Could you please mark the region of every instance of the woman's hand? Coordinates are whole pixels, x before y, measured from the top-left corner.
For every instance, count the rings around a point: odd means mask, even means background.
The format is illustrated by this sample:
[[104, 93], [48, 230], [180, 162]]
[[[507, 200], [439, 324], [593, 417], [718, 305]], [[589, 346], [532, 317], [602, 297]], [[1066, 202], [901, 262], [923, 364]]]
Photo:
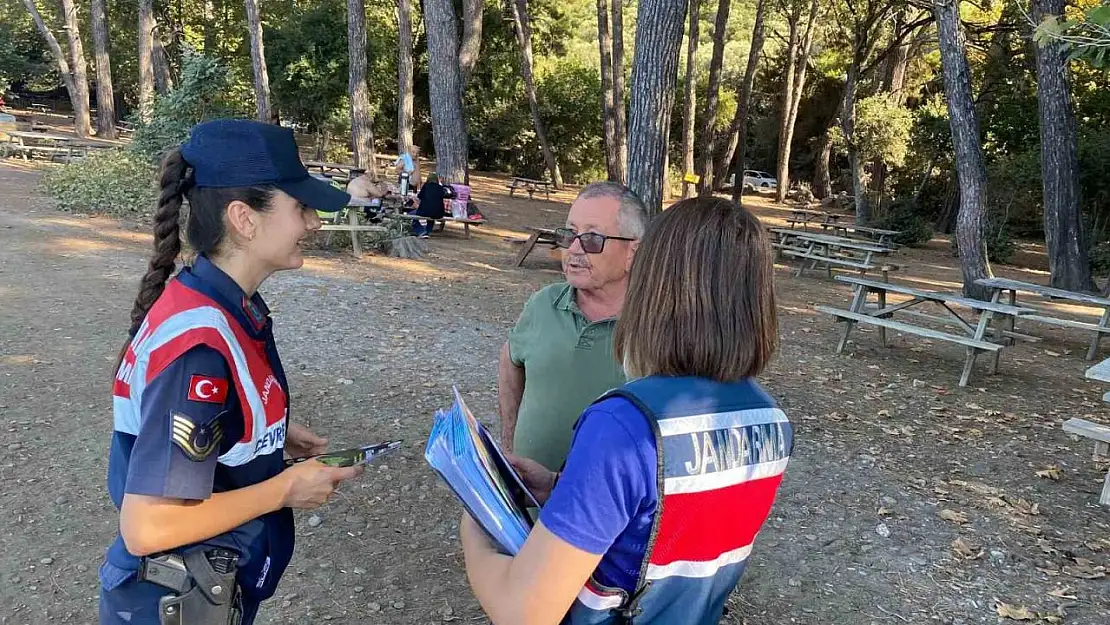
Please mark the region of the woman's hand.
[[540, 504], [545, 503], [553, 490], [558, 473], [548, 470], [545, 466], [534, 460], [517, 456], [512, 454], [506, 454], [507, 459], [520, 475], [522, 480]]
[[281, 507], [312, 509], [324, 504], [342, 481], [361, 475], [364, 470], [363, 464], [350, 467], [331, 467], [314, 460], [308, 460], [296, 464], [281, 473], [280, 477], [287, 482]]
[[289, 423], [286, 435], [285, 448], [291, 457], [297, 458], [318, 455], [327, 451], [328, 439], [318, 436], [304, 426], [297, 423]]

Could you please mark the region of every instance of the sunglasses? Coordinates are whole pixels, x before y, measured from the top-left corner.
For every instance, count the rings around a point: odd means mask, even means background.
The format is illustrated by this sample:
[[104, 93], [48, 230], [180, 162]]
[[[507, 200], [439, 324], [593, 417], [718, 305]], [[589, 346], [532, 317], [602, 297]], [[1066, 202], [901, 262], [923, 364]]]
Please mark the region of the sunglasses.
[[605, 235], [593, 232], [577, 233], [573, 230], [568, 228], [559, 228], [555, 230], [555, 242], [558, 247], [570, 249], [576, 239], [579, 241], [584, 252], [590, 254], [599, 254], [603, 252], [606, 241], [610, 240], [633, 241], [637, 239], [625, 237]]

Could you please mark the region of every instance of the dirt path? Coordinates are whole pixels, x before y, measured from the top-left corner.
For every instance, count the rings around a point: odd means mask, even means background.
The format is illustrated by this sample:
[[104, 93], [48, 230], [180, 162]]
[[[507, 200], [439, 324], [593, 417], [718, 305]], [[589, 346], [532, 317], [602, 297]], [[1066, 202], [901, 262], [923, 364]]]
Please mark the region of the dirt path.
[[[998, 377], [977, 369], [970, 388], [956, 389], [962, 351], [898, 336], [884, 350], [869, 332], [857, 331], [850, 357], [834, 355], [836, 325], [811, 311], [814, 303], [847, 305], [848, 290], [820, 276], [793, 278], [784, 265], [779, 273], [783, 346], [774, 368], [763, 380], [798, 425], [797, 449], [771, 522], [761, 535], [740, 589], [731, 600], [728, 622], [761, 625], [792, 623], [996, 623], [996, 602], [1028, 607], [1044, 622], [1104, 625], [1110, 621], [1110, 584], [1105, 575], [1110, 549], [1110, 516], [1096, 505], [1102, 475], [1090, 458], [1090, 445], [1064, 436], [1058, 425], [1072, 415], [1107, 421], [1101, 387], [1083, 379], [1085, 335], [1047, 329], [1045, 342], [1009, 350]], [[524, 299], [537, 287], [558, 278], [557, 264], [537, 250], [522, 269], [509, 267], [524, 225], [557, 225], [565, 216], [565, 204], [507, 198], [498, 178], [477, 177], [476, 196], [491, 223], [468, 242], [451, 232], [430, 242], [431, 256], [419, 262], [367, 256], [357, 262], [344, 250], [315, 252], [302, 272], [274, 277], [263, 290], [275, 313], [279, 343], [293, 388], [293, 418], [306, 421], [340, 445], [397, 436], [406, 439], [405, 450], [344, 489], [311, 526], [300, 514], [297, 553], [277, 595], [264, 609], [259, 623], [404, 623], [483, 622], [461, 571], [456, 528], [460, 509], [423, 463], [422, 449], [433, 410], [448, 404], [453, 383], [488, 422], [494, 418], [497, 352]], [[95, 622], [96, 567], [114, 531], [115, 515], [103, 486], [111, 420], [108, 380], [150, 241], [143, 227], [58, 213], [35, 189], [37, 174], [0, 163], [0, 423], [7, 431], [0, 463], [0, 624]], [[907, 278], [926, 286], [954, 289], [959, 278], [941, 242], [906, 253]], [[781, 218], [783, 212], [756, 200], [762, 218]], [[1036, 472], [1058, 466], [1060, 480], [1037, 477]], [[951, 547], [957, 538], [971, 547], [965, 558]]]

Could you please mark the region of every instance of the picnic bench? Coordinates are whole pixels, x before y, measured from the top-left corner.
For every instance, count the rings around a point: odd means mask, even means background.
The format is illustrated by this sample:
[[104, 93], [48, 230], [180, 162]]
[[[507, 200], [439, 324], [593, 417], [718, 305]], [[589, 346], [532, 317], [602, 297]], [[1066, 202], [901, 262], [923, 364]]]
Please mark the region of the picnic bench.
[[12, 130], [6, 130], [2, 133], [8, 137], [7, 142], [0, 142], [0, 153], [4, 156], [19, 155], [25, 160], [30, 160], [36, 153], [45, 156], [51, 160], [60, 158], [67, 162], [87, 156], [90, 151], [98, 149], [111, 149], [112, 145], [70, 136], [43, 132]]
[[365, 173], [366, 169], [352, 165], [341, 164], [318, 161], [305, 161], [303, 164], [310, 173], [314, 172], [331, 179], [339, 179], [346, 183]]
[[838, 223], [843, 215], [816, 210], [812, 210], [798, 207], [790, 210], [791, 216], [785, 220], [792, 230], [797, 225], [801, 225], [803, 230], [807, 230], [810, 223], [824, 227]]
[[822, 230], [832, 230], [835, 232], [843, 232], [846, 237], [850, 234], [854, 234], [863, 235], [859, 239], [873, 241], [880, 245], [892, 248], [898, 247], [893, 238], [897, 236], [902, 232], [893, 230], [851, 224], [835, 223], [821, 223]]
[[[958, 294], [924, 290], [904, 285], [851, 276], [837, 276], [835, 280], [854, 285], [854, 295], [847, 310], [820, 305], [815, 306], [816, 311], [832, 315], [844, 323], [836, 351], [840, 355], [846, 346], [851, 328], [856, 323], [863, 323], [879, 327], [880, 344], [886, 347], [886, 329], [961, 345], [965, 350], [965, 363], [958, 386], [966, 386], [976, 359], [980, 352], [992, 353], [991, 374], [997, 373], [1002, 343], [988, 341], [985, 337], [994, 314], [1001, 319], [1024, 315], [1031, 311], [1014, 306], [966, 298]], [[962, 335], [945, 332], [891, 319], [893, 314], [924, 303], [932, 303], [942, 307], [952, 321], [965, 331]], [[953, 305], [970, 308], [980, 314], [975, 326], [951, 309]], [[887, 293], [910, 296], [910, 299], [888, 306], [886, 300]], [[872, 309], [865, 308], [868, 296], [872, 292], [877, 295], [878, 305]], [[1004, 337], [1004, 330], [996, 324], [993, 334], [997, 337]]]
[[544, 193], [547, 200], [550, 200], [551, 186], [551, 182], [549, 181], [526, 178], [525, 177], [513, 176], [511, 182], [506, 185], [512, 198], [516, 190], [521, 189], [527, 191], [530, 201], [536, 192], [540, 192]]
[[1043, 297], [1059, 299], [1079, 305], [1103, 308], [1098, 324], [1053, 315], [1051, 311], [1025, 306], [1033, 310], [1032, 314], [1021, 316], [1025, 320], [1061, 327], [1085, 330], [1094, 333], [1085, 359], [1089, 361], [1095, 358], [1099, 344], [1104, 334], [1110, 333], [1110, 298], [1076, 292], [1003, 278], [983, 278], [975, 281], [977, 285], [992, 289], [992, 302], [998, 302], [1004, 292], [1009, 292], [1008, 300], [1011, 305], [1016, 305], [1017, 291], [1032, 293]]
[[447, 222], [461, 223], [463, 225], [464, 237], [468, 239], [471, 237], [470, 230], [470, 225], [480, 225], [486, 223], [485, 219], [460, 218], [447, 214], [440, 218], [436, 219], [413, 214], [395, 213], [383, 213], [382, 218], [410, 221], [433, 221], [433, 231], [444, 231]]
[[531, 227], [532, 234], [523, 243], [522, 248], [515, 258], [514, 263], [514, 267], [521, 267], [524, 261], [538, 243], [549, 244], [553, 249], [556, 245], [556, 237], [554, 229], [541, 228]]
[[[1095, 461], [1104, 461], [1110, 457], [1110, 427], [1078, 418], [1070, 418], [1063, 424], [1062, 429], [1066, 432], [1093, 440], [1095, 445], [1093, 457]], [[1105, 477], [1099, 501], [1100, 504], [1110, 506], [1110, 470]]]
[[[352, 198], [347, 207], [331, 216], [332, 221], [321, 226], [320, 230], [326, 232], [343, 231], [349, 233], [352, 244], [353, 255], [357, 258], [362, 256], [361, 244], [358, 234], [362, 232], [387, 232], [388, 228], [379, 225], [367, 224], [359, 224], [360, 209], [370, 205], [370, 200], [359, 198]], [[342, 223], [342, 216], [346, 212], [347, 223]], [[330, 244], [330, 233], [327, 240]]]
[[889, 262], [875, 262], [873, 257], [877, 254], [884, 256], [894, 252], [891, 248], [873, 243], [844, 237], [805, 232], [783, 228], [771, 228], [772, 235], [777, 235], [777, 240], [772, 242], [772, 247], [777, 250], [779, 256], [789, 256], [800, 261], [795, 273], [796, 277], [801, 275], [807, 269], [814, 269], [821, 264], [825, 266], [827, 275], [831, 278], [833, 267], [856, 270], [862, 275], [871, 270], [879, 270], [886, 280], [890, 271], [900, 270], [901, 265]]

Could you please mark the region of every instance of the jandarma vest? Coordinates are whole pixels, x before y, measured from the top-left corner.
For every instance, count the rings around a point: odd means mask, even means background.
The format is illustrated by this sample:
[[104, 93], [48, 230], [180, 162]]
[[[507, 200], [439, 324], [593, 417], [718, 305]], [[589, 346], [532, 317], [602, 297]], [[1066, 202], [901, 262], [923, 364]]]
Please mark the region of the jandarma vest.
[[[115, 380], [113, 392], [115, 430], [138, 436], [141, 420], [140, 406], [145, 388], [163, 370], [193, 347], [204, 345], [221, 353], [228, 364], [241, 409], [243, 436], [218, 457], [218, 474], [240, 487], [268, 479], [284, 468], [283, 453], [288, 409], [287, 392], [267, 357], [266, 341], [251, 338], [234, 316], [204, 291], [204, 285], [191, 273], [183, 272], [170, 283], [151, 309], [126, 351]], [[206, 540], [204, 544], [231, 548], [240, 553], [239, 580], [245, 593], [264, 599], [272, 594], [292, 555], [293, 545], [292, 515], [287, 508], [253, 520], [228, 533]]]
[[707, 625], [719, 622], [728, 595], [738, 584], [757, 534], [769, 513], [793, 447], [793, 427], [772, 399], [752, 380], [726, 384], [699, 378], [670, 378], [658, 376], [633, 381], [601, 397], [598, 401], [617, 396], [631, 400], [651, 422], [657, 447], [659, 501], [635, 593], [601, 586], [592, 577], [579, 594], [563, 622], [568, 625], [592, 625], [626, 623], [665, 625]]

